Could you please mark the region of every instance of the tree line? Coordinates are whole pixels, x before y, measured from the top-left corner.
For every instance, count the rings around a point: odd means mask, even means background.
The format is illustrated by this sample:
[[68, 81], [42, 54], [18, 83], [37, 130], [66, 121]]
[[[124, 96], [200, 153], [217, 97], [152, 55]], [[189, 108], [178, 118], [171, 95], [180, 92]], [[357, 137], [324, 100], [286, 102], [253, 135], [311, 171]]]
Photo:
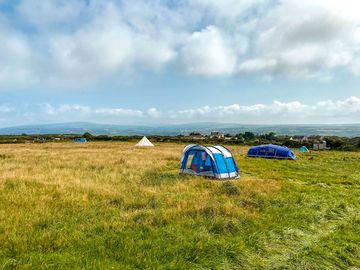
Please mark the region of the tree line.
[[[360, 137], [352, 138], [336, 136], [326, 136], [322, 137], [317, 135], [306, 137], [306, 140], [302, 141], [293, 139], [292, 136], [278, 135], [273, 132], [262, 134], [256, 134], [250, 131], [243, 132], [245, 133], [231, 134], [226, 134], [221, 138], [213, 138], [208, 135], [203, 135], [197, 132], [192, 132], [187, 135], [166, 136], [156, 135], [147, 136], [154, 143], [166, 142], [171, 143], [184, 143], [207, 144], [249, 145], [267, 144], [269, 143], [281, 145], [294, 148], [305, 146], [311, 149], [314, 143], [320, 140], [324, 140], [327, 142], [327, 146], [334, 150], [355, 151], [360, 150]], [[114, 141], [135, 142], [141, 139], [142, 136], [124, 136], [94, 135], [88, 132], [87, 132], [83, 134], [70, 134], [66, 135], [62, 134], [32, 135], [25, 134], [19, 135], [7, 135], [0, 136], [0, 143], [37, 143], [73, 141], [76, 138], [84, 137], [89, 141]]]

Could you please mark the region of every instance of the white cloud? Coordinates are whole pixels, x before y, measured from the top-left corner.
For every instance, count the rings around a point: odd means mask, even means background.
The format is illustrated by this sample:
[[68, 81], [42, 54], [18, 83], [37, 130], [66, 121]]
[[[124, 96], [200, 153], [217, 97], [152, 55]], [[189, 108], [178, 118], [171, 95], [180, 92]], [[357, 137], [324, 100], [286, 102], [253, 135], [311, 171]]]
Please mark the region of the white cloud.
[[180, 73], [203, 77], [234, 76], [240, 73], [260, 75], [267, 78], [288, 77], [299, 79], [317, 79], [322, 80], [335, 76], [338, 70], [349, 72], [355, 76], [360, 76], [360, 18], [357, 13], [360, 3], [356, 0], [333, 1], [323, 0], [282, 0], [278, 1], [252, 0], [239, 1], [235, 0], [191, 0], [172, 2], [154, 0], [124, 1], [74, 0], [20, 0], [14, 2], [14, 13], [7, 15], [5, 11], [0, 14], [0, 88], [28, 87], [46, 87], [53, 86], [58, 88], [85, 87], [94, 83], [115, 80], [120, 77], [145, 72], [160, 72], [180, 68]]
[[202, 13], [206, 14], [210, 17], [215, 18], [215, 22], [220, 23], [227, 22], [232, 23], [235, 19], [235, 21], [243, 18], [243, 17], [247, 16], [251, 13], [267, 4], [268, 1], [264, 0], [241, 0], [243, 1], [235, 0], [224, 0], [220, 1], [216, 0], [193, 0], [188, 2], [195, 8], [200, 9]]
[[86, 2], [82, 0], [43, 0], [39, 1], [35, 0], [22, 0], [18, 6], [17, 9], [23, 20], [27, 23], [39, 29], [45, 29], [53, 27], [63, 27], [64, 25], [68, 25], [72, 22], [78, 20], [80, 15], [86, 6]]
[[239, 67], [239, 72], [252, 73], [262, 71], [270, 71], [277, 67], [278, 62], [274, 59], [263, 59], [259, 58], [261, 59], [253, 59], [242, 62]]
[[148, 109], [147, 113], [150, 117], [155, 118], [161, 118], [162, 114], [157, 108], [151, 107], [153, 108]]
[[[340, 3], [340, 1], [308, 0], [302, 1], [288, 0], [281, 1], [279, 5], [271, 9], [264, 18], [258, 21], [258, 32], [254, 42], [254, 50], [253, 57], [245, 60], [240, 65], [239, 72], [260, 72], [269, 75], [283, 75], [296, 78], [308, 78], [321, 77], [324, 73], [339, 68], [343, 68], [353, 71], [356, 60], [359, 56], [360, 17], [356, 16], [354, 10], [359, 7], [358, 1], [346, 0]], [[249, 64], [253, 69], [249, 70]], [[271, 66], [265, 63], [272, 63]], [[255, 61], [257, 64], [254, 68]]]
[[[155, 71], [159, 70], [167, 63], [174, 59], [176, 55], [173, 45], [175, 34], [165, 27], [160, 27], [156, 24], [164, 22], [151, 22], [145, 13], [143, 17], [136, 13], [141, 11], [127, 5], [119, 6], [112, 2], [104, 2], [92, 1], [90, 5], [82, 11], [89, 17], [85, 23], [67, 27], [71, 30], [62, 31], [60, 27], [44, 34], [48, 60], [44, 60], [45, 66], [42, 73], [42, 80], [47, 82], [51, 85], [62, 85], [67, 82], [73, 86], [93, 83], [99, 80], [113, 78], [126, 73], [133, 69], [140, 71], [146, 70]], [[60, 1], [47, 1], [53, 5], [63, 3]], [[76, 3], [85, 1], [72, 1]], [[39, 27], [45, 23], [41, 22]], [[69, 10], [66, 8], [65, 13]]]
[[209, 26], [200, 32], [194, 32], [181, 50], [181, 54], [184, 68], [186, 72], [192, 75], [211, 76], [227, 75], [233, 73], [236, 62], [236, 56], [232, 48], [232, 44], [217, 27]]
[[31, 49], [28, 40], [26, 36], [20, 33], [9, 30], [8, 23], [0, 19], [0, 85], [7, 87], [12, 87], [28, 83], [34, 80], [34, 75], [32, 71], [30, 63], [32, 58], [31, 53]]
[[119, 108], [93, 108], [89, 106], [85, 106], [76, 104], [66, 104], [58, 106], [54, 106], [48, 103], [44, 103], [39, 105], [40, 109], [45, 113], [51, 116], [61, 116], [66, 115], [75, 117], [84, 116], [89, 117], [93, 115], [113, 116], [118, 117], [118, 116], [123, 117], [143, 117], [143, 112], [139, 110], [134, 110]]
[[98, 114], [99, 114], [107, 116], [127, 117], [143, 117], [144, 113], [142, 111], [138, 110], [134, 110], [119, 108], [112, 109], [106, 108], [99, 108], [101, 109], [96, 109], [91, 113]]
[[112, 20], [116, 20], [116, 18], [108, 18], [112, 15], [106, 15], [108, 21], [101, 22], [95, 21], [91, 26], [69, 35], [54, 36], [54, 38], [51, 42], [50, 52], [56, 68], [60, 71], [63, 76], [68, 77], [72, 76], [76, 77], [81, 76], [86, 77], [90, 75], [97, 76], [101, 76], [115, 71], [127, 65], [130, 60], [133, 48], [133, 39], [131, 30], [125, 25], [118, 23], [111, 27], [107, 24], [112, 24]]
[[94, 107], [86, 105], [76, 104], [68, 104], [54, 105], [47, 103], [42, 103], [37, 105], [23, 104], [13, 109], [11, 117], [0, 119], [0, 122], [6, 123], [2, 126], [12, 126], [15, 121], [20, 124], [45, 123], [76, 122], [84, 122], [107, 123], [138, 124], [147, 117], [147, 114], [140, 110], [121, 108], [98, 107]]
[[189, 109], [170, 113], [172, 119], [179, 121], [185, 122], [189, 121], [193, 122], [206, 121], [213, 121], [228, 122], [248, 124], [252, 124], [256, 123], [260, 124], [303, 123], [351, 123], [360, 122], [360, 98], [356, 97], [351, 97], [347, 99], [338, 101], [323, 101], [319, 102], [314, 105], [304, 104], [298, 101], [286, 102], [275, 101], [271, 104], [257, 104], [248, 106], [236, 104], [225, 106], [216, 106], [214, 107], [206, 106], [194, 109]]
[[48, 114], [51, 115], [73, 114], [83, 114], [81, 115], [87, 114], [91, 112], [91, 108], [88, 106], [77, 105], [73, 105], [65, 104], [57, 107], [51, 106], [53, 105], [46, 103], [42, 103], [44, 104], [39, 104], [39, 106], [43, 112]]
[[76, 104], [66, 104], [55, 106], [47, 103], [36, 106], [12, 106], [12, 104], [4, 104], [0, 105], [0, 116], [0, 121], [3, 125], [11, 125], [15, 122], [22, 123], [35, 123], [44, 122], [49, 123], [64, 122], [85, 121], [102, 123], [125, 124], [150, 124], [167, 123], [171, 124], [178, 123], [201, 122], [220, 122], [250, 124], [325, 124], [360, 123], [360, 98], [354, 96], [346, 99], [334, 101], [330, 100], [321, 101], [314, 104], [305, 104], [298, 101], [287, 102], [275, 101], [269, 104], [258, 104], [248, 105], [234, 104], [222, 106], [205, 106], [180, 110], [163, 111], [154, 107], [144, 110], [121, 108], [97, 107], [87, 106]]

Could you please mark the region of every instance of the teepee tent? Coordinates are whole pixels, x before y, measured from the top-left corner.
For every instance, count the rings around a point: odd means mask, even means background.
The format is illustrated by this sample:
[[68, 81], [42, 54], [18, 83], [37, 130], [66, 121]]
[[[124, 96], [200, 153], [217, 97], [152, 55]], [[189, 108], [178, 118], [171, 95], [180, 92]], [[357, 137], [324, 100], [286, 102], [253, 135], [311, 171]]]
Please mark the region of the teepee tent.
[[145, 135], [135, 146], [144, 147], [154, 147], [154, 146], [146, 137]]

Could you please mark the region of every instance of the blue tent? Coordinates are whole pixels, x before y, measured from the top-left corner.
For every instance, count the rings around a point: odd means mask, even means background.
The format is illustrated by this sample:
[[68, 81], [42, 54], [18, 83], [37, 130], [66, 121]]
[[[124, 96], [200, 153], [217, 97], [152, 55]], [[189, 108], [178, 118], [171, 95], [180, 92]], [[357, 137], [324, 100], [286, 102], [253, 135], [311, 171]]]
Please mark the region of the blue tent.
[[305, 152], [303, 153], [309, 152], [309, 149], [305, 146], [300, 147], [298, 150], [301, 152]]
[[248, 152], [247, 156], [250, 157], [275, 158], [273, 159], [289, 159], [293, 160], [296, 159], [296, 155], [294, 154], [292, 150], [286, 147], [270, 144], [266, 144], [268, 145], [262, 145], [251, 147]]
[[77, 142], [81, 142], [82, 143], [87, 142], [87, 139], [85, 138], [76, 138], [72, 141]]
[[180, 173], [210, 177], [220, 179], [239, 178], [238, 168], [234, 159], [230, 151], [222, 146], [208, 146], [196, 145], [192, 144], [185, 147], [182, 155], [181, 162]]

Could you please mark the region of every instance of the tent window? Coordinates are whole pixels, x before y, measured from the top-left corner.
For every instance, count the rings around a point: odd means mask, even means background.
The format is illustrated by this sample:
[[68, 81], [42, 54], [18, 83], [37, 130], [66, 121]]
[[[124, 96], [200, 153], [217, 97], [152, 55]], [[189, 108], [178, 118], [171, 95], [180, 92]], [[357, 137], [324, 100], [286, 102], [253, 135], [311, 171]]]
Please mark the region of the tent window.
[[215, 158], [218, 169], [220, 173], [228, 173], [227, 164], [226, 166], [225, 160], [222, 154], [214, 154], [214, 158]]
[[268, 148], [267, 151], [267, 156], [270, 156], [271, 157], [275, 155], [276, 150], [273, 148]]
[[188, 154], [186, 162], [186, 169], [191, 170], [198, 174], [205, 175], [213, 175], [213, 167], [211, 157], [204, 151], [192, 151], [188, 153]]
[[204, 165], [206, 157], [206, 153], [204, 152], [198, 152], [197, 155], [198, 160], [199, 172], [205, 171], [204, 170]]
[[201, 152], [201, 155], [199, 152], [200, 161], [200, 165], [199, 174], [202, 175], [206, 176], [210, 176], [212, 177], [214, 175], [212, 163], [211, 158], [206, 152]]
[[201, 156], [200, 163], [200, 172], [205, 172], [212, 171], [212, 167], [210, 157], [206, 152], [202, 152], [198, 154]]
[[204, 166], [204, 171], [212, 171], [212, 167], [211, 160], [209, 155], [206, 155], [206, 158]]
[[231, 158], [226, 158], [226, 161], [229, 172], [234, 172], [235, 170], [235, 166], [233, 158], [229, 157]]
[[192, 166], [191, 166], [193, 162], [195, 156], [195, 152], [189, 152], [187, 160], [186, 167], [188, 169], [192, 169]]
[[204, 166], [206, 159], [206, 153], [201, 151], [193, 151], [189, 153], [187, 163], [186, 168], [191, 170], [197, 173], [199, 173], [204, 170]]

